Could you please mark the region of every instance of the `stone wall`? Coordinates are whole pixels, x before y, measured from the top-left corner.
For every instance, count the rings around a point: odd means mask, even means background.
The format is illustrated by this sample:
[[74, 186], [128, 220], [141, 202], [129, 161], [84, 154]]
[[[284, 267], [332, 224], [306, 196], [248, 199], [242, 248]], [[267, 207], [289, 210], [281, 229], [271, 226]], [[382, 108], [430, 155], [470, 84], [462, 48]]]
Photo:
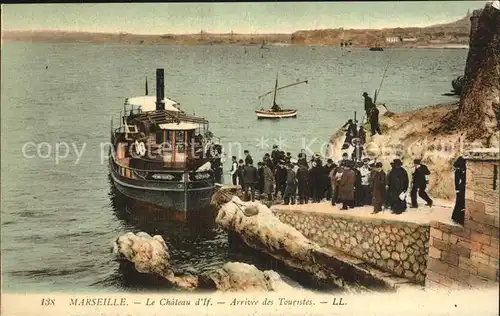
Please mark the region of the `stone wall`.
[[345, 253], [358, 258], [380, 269], [411, 280], [424, 285], [426, 272], [429, 232], [429, 226], [391, 220], [385, 220], [369, 218], [363, 218], [346, 215], [304, 212], [297, 210], [274, 209], [273, 212], [281, 221], [294, 227], [306, 237], [316, 242], [321, 246], [338, 249]]
[[498, 149], [492, 150], [468, 152], [465, 156], [467, 160], [466, 205], [465, 221], [464, 226], [446, 224], [437, 222], [431, 222], [429, 253], [426, 286], [440, 287], [467, 288], [492, 285], [498, 286], [499, 276], [499, 193], [499, 174], [500, 169]]

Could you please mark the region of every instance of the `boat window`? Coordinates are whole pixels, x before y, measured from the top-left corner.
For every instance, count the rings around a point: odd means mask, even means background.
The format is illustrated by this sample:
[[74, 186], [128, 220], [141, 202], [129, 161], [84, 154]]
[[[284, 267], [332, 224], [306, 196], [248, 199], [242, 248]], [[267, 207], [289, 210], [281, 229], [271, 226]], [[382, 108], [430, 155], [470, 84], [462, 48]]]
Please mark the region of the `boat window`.
[[184, 150], [185, 146], [185, 138], [184, 140], [185, 135], [185, 131], [175, 131], [175, 137], [176, 149], [179, 150]]

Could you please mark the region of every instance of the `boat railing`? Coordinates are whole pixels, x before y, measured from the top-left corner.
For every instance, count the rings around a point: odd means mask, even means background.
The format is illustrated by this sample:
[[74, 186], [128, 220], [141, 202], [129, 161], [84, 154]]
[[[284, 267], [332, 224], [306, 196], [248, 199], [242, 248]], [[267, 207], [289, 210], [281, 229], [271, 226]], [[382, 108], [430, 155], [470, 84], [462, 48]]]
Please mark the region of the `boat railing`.
[[[126, 166], [117, 161], [113, 156], [112, 159], [112, 167], [117, 173], [126, 178], [146, 181], [151, 182], [205, 182], [213, 176], [211, 170], [196, 171], [174, 170], [176, 169], [166, 170], [144, 169]], [[183, 175], [187, 173], [188, 174], [187, 178]]]

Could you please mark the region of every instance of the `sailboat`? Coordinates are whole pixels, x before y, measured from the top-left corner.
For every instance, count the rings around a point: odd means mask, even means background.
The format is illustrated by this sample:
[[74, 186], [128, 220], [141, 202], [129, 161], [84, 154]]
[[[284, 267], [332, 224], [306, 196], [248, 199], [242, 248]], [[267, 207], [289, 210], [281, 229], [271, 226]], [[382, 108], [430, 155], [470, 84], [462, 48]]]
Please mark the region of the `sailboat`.
[[276, 103], [276, 99], [277, 91], [300, 84], [304, 83], [308, 84], [308, 80], [305, 80], [279, 87], [278, 86], [278, 72], [276, 78], [275, 86], [274, 90], [272, 90], [258, 97], [260, 99], [272, 93], [273, 93], [273, 101], [271, 109], [264, 109], [264, 108], [255, 111], [258, 119], [270, 119], [291, 118], [296, 118], [297, 114], [297, 110], [293, 109], [283, 109]]

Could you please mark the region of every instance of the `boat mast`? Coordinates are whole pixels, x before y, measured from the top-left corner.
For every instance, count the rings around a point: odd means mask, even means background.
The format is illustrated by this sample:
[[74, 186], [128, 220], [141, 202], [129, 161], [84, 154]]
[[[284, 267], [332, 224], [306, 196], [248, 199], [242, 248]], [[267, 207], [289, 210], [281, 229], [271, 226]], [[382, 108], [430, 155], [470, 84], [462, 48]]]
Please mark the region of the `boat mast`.
[[275, 86], [273, 100], [273, 106], [276, 105], [276, 97], [278, 85], [278, 73], [277, 71]]

